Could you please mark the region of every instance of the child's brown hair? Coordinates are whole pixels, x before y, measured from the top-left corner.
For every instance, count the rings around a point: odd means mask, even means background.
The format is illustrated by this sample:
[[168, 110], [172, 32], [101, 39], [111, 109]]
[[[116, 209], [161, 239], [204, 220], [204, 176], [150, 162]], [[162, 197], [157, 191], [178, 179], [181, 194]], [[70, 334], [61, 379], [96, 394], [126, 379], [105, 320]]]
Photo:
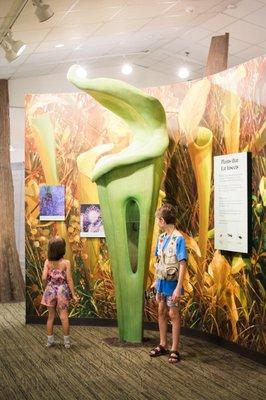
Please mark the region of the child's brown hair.
[[61, 259], [65, 254], [66, 248], [66, 244], [65, 239], [57, 236], [51, 239], [50, 240], [48, 246], [48, 260], [51, 261], [57, 261]]
[[157, 210], [156, 215], [159, 218], [163, 218], [166, 224], [174, 224], [175, 226], [177, 219], [177, 212], [176, 207], [168, 203], [166, 203], [163, 205]]

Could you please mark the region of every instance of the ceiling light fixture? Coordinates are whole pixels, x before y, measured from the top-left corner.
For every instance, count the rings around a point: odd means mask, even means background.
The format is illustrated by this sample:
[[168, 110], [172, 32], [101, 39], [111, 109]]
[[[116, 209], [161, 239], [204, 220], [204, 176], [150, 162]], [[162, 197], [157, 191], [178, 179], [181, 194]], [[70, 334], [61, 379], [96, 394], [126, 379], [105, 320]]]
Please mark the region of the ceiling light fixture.
[[81, 66], [79, 65], [78, 64], [75, 72], [78, 77], [82, 79], [86, 78], [87, 76], [87, 71]]
[[[186, 63], [183, 59], [183, 66], [179, 68], [178, 72], [178, 76], [182, 79], [185, 79], [189, 77], [190, 73], [190, 71], [188, 67], [187, 66], [187, 61]], [[187, 50], [185, 53], [186, 58], [188, 57], [190, 53]]]
[[64, 47], [64, 44], [58, 44], [54, 46], [56, 47], [54, 48], [59, 48]]
[[1, 45], [5, 52], [5, 56], [8, 62], [11, 62], [18, 58], [23, 52], [25, 50], [26, 46], [21, 40], [17, 40], [17, 41], [12, 38], [12, 34], [10, 30], [8, 32], [5, 37], [4, 37]]
[[122, 65], [122, 73], [125, 75], [130, 75], [132, 73], [133, 69], [133, 68], [130, 64], [126, 63]]
[[194, 13], [195, 10], [194, 7], [190, 6], [186, 8], [185, 11], [186, 13], [190, 13], [190, 14]]
[[230, 4], [225, 7], [228, 9], [233, 9], [237, 8], [237, 5], [233, 4]]
[[43, 4], [42, 0], [32, 0], [32, 4], [35, 6], [36, 6], [35, 14], [41, 23], [42, 22], [46, 21], [49, 19], [54, 15], [54, 13], [50, 6], [47, 4]]
[[178, 72], [178, 76], [182, 79], [185, 79], [189, 77], [190, 73], [187, 67], [181, 67]]

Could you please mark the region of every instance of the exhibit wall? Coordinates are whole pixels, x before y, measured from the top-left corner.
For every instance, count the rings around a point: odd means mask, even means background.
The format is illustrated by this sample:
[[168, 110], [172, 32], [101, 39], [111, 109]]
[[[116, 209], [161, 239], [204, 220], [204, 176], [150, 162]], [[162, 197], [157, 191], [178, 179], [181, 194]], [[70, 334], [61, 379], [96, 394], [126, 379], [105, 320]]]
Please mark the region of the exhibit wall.
[[[145, 89], [147, 93], [159, 99], [165, 108], [170, 144], [165, 158], [163, 178], [158, 206], [164, 201], [174, 204], [178, 210], [178, 229], [184, 234], [188, 251], [188, 266], [184, 283], [185, 293], [181, 301], [182, 325], [215, 335], [262, 353], [266, 350], [265, 330], [266, 266], [266, 168], [265, 151], [266, 133], [265, 86], [266, 57], [260, 57], [242, 65], [201, 80]], [[43, 291], [41, 273], [47, 252], [48, 239], [56, 234], [65, 237], [67, 244], [66, 257], [71, 260], [74, 283], [81, 300], [79, 304], [71, 304], [70, 316], [74, 318], [95, 318], [116, 319], [115, 295], [111, 267], [102, 224], [96, 183], [91, 182], [84, 172], [97, 162], [98, 155], [89, 150], [98, 145], [113, 142], [112, 153], [118, 153], [130, 143], [132, 136], [128, 127], [116, 116], [102, 107], [85, 93], [66, 94], [28, 94], [26, 98], [25, 207], [27, 318], [41, 316], [47, 312], [40, 309], [40, 303]], [[252, 153], [252, 226], [249, 233], [252, 239], [252, 251], [248, 254], [214, 250], [214, 190], [213, 171], [214, 157], [248, 151]], [[144, 317], [146, 321], [156, 321], [156, 303], [148, 290], [145, 302]], [[158, 230], [155, 226], [147, 284], [147, 291], [154, 279], [154, 259], [153, 254]], [[231, 193], [232, 199], [235, 193], [232, 187]]]

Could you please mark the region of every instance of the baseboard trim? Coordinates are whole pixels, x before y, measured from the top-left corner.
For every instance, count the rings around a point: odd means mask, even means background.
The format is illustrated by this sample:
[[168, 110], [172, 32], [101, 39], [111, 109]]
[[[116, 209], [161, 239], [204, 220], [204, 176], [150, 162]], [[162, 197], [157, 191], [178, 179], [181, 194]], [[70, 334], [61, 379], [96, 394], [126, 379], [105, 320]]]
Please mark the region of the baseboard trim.
[[[113, 319], [97, 318], [85, 318], [79, 317], [81, 318], [71, 318], [71, 325], [74, 326], [111, 326], [116, 327], [117, 325], [117, 321]], [[47, 318], [43, 316], [37, 317], [39, 316], [27, 316], [26, 314], [26, 324], [42, 324], [40, 325], [46, 324], [46, 322]], [[60, 325], [61, 323], [59, 318], [55, 318], [55, 325]]]
[[[234, 343], [215, 335], [203, 332], [199, 330], [191, 328], [181, 327], [181, 334], [185, 336], [196, 338], [210, 342], [220, 346], [228, 350], [250, 359], [261, 364], [266, 365], [266, 354], [260, 353], [250, 349], [244, 347], [238, 344]], [[93, 318], [75, 318], [71, 319], [71, 326], [90, 326], [113, 327], [117, 327], [117, 321], [113, 319]], [[46, 317], [30, 316], [26, 316], [26, 324], [40, 324], [42, 325], [46, 323]], [[158, 324], [154, 322], [144, 322], [144, 329], [149, 330], [158, 331]], [[56, 326], [60, 324], [60, 321], [58, 318], [55, 321]], [[171, 328], [169, 325], [169, 332]]]

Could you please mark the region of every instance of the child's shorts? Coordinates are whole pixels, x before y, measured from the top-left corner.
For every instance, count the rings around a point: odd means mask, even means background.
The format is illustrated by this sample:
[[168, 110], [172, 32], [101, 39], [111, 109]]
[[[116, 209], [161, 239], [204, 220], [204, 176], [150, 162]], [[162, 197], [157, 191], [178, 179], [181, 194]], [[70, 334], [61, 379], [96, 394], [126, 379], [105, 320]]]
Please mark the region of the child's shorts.
[[177, 302], [174, 302], [171, 295], [170, 296], [166, 296], [161, 293], [157, 293], [156, 296], [156, 300], [159, 302], [167, 303], [166, 304], [169, 308], [172, 307], [179, 307], [180, 301], [179, 303], [179, 299]]
[[69, 301], [71, 300], [71, 297], [69, 288], [67, 284], [63, 284], [61, 285], [47, 285], [47, 286], [44, 292], [41, 302], [41, 304], [46, 306], [47, 307], [55, 307], [59, 310], [67, 310], [69, 305]]
[[[164, 294], [156, 292], [156, 300], [160, 303], [166, 303], [167, 307], [179, 307], [179, 300], [175, 303], [172, 298], [172, 296], [165, 296]], [[181, 295], [185, 294], [184, 293], [184, 289], [182, 287], [181, 291]]]

